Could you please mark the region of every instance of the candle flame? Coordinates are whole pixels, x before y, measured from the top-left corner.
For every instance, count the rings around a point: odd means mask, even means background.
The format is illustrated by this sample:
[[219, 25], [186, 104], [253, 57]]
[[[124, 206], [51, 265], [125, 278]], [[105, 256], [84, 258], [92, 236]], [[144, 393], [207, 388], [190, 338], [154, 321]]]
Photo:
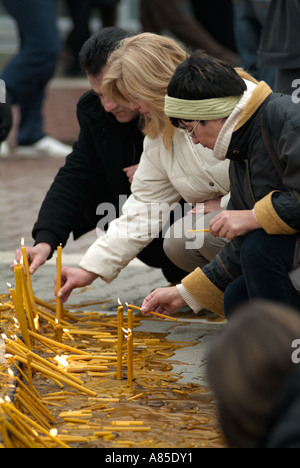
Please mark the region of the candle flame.
[[50, 435], [53, 437], [57, 437], [58, 433], [58, 430], [54, 428], [55, 429], [51, 429], [50, 431]]
[[69, 361], [68, 363], [67, 358], [70, 356], [61, 356], [57, 355], [54, 359], [58, 364], [58, 367], [61, 368], [65, 368], [69, 367]]
[[119, 297], [118, 299], [118, 303], [121, 307], [123, 305]]
[[23, 236], [21, 239], [21, 246], [23, 247], [25, 244], [25, 240]]
[[24, 264], [24, 259], [22, 255], [20, 262], [20, 265], [23, 266]]
[[7, 282], [7, 285], [10, 290], [12, 287], [12, 285], [11, 284]]
[[11, 369], [8, 369], [8, 374], [12, 377], [14, 377], [14, 373], [13, 372]]
[[14, 326], [17, 328], [21, 328], [20, 327], [19, 323], [16, 317], [12, 317], [14, 322]]
[[36, 330], [39, 330], [39, 316], [37, 315], [34, 319], [34, 325]]
[[125, 339], [128, 339], [129, 336], [132, 335], [132, 331], [129, 327], [129, 329], [122, 328], [123, 332], [125, 336]]
[[7, 403], [11, 403], [11, 400], [9, 396], [5, 396], [5, 398], [4, 398]]

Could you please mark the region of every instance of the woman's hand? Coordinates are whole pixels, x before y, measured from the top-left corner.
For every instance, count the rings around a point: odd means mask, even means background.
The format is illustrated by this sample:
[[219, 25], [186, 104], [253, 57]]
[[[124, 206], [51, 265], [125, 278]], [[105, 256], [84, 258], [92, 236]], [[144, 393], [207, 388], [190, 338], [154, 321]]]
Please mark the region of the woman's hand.
[[239, 236], [245, 235], [248, 233], [261, 228], [254, 215], [252, 210], [246, 210], [244, 211], [224, 211], [219, 214], [213, 218], [210, 224], [210, 233], [215, 237], [227, 238], [225, 239], [231, 240]]
[[[38, 268], [46, 262], [50, 255], [52, 250], [51, 246], [47, 243], [40, 243], [33, 247], [26, 247], [26, 251], [29, 265], [30, 274], [34, 274]], [[11, 266], [11, 270], [14, 271], [15, 265], [20, 263], [23, 255], [22, 250], [18, 249], [15, 256], [14, 262]]]
[[214, 199], [205, 201], [204, 203], [197, 203], [196, 206], [187, 214], [198, 214], [202, 215], [215, 212], [220, 210], [221, 208], [221, 203], [222, 199], [223, 198], [219, 197]]
[[[73, 289], [77, 288], [84, 287], [93, 283], [98, 277], [98, 275], [87, 271], [81, 268], [64, 267], [62, 270], [62, 287], [58, 293], [58, 297], [60, 297], [62, 303], [65, 303], [68, 299]], [[57, 282], [56, 278], [54, 282], [55, 290], [56, 295]]]
[[141, 310], [144, 316], [151, 311], [166, 315], [171, 315], [179, 309], [187, 305], [175, 286], [170, 288], [162, 288], [158, 289], [150, 294], [144, 301]]

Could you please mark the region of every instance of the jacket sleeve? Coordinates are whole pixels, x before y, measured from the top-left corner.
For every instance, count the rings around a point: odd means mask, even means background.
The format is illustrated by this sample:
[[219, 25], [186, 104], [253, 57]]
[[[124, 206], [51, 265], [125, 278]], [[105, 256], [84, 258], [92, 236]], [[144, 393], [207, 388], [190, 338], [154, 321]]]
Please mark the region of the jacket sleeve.
[[105, 282], [110, 282], [117, 277], [120, 271], [144, 249], [159, 233], [164, 225], [168, 220], [173, 204], [178, 202], [181, 198], [180, 194], [174, 188], [160, 162], [159, 151], [160, 142], [155, 145], [146, 137], [144, 150], [138, 169], [135, 175], [132, 187], [132, 194], [123, 206], [122, 216], [110, 223], [107, 233], [96, 241], [87, 252], [80, 264], [81, 268], [99, 275]]
[[286, 191], [273, 191], [257, 203], [254, 208], [256, 217], [261, 226], [268, 234], [279, 235], [292, 235], [297, 234], [300, 230], [300, 144], [299, 134], [300, 130], [300, 117], [298, 105], [292, 103], [292, 99], [289, 97], [288, 107], [279, 111], [279, 103], [270, 103], [267, 108], [263, 116], [262, 123], [265, 133], [266, 142], [271, 158], [275, 161], [275, 165], [282, 178], [283, 183], [286, 188]]
[[65, 245], [71, 232], [77, 228], [82, 219], [82, 213], [91, 199], [91, 192], [96, 183], [99, 185], [100, 176], [99, 171], [101, 172], [99, 162], [96, 162], [94, 146], [91, 134], [85, 119], [81, 115], [80, 108], [78, 105], [78, 118], [80, 126], [80, 134], [78, 140], [73, 147], [73, 151], [67, 158], [65, 164], [59, 171], [43, 202], [32, 234], [36, 244], [43, 242], [49, 243], [54, 251], [59, 244]]
[[224, 305], [223, 300], [225, 291], [231, 282], [243, 274], [240, 262], [240, 253], [243, 237], [238, 237], [227, 244], [211, 262], [202, 269], [198, 268], [184, 279], [182, 283], [192, 296], [204, 307], [220, 316], [224, 317]]

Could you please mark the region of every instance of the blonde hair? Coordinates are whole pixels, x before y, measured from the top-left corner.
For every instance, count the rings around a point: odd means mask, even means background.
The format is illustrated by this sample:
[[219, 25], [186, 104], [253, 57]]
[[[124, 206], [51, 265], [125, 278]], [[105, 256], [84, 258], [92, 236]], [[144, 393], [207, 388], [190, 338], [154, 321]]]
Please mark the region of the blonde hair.
[[177, 66], [187, 58], [187, 52], [176, 42], [169, 38], [150, 33], [144, 33], [121, 41], [120, 47], [112, 53], [108, 61], [109, 70], [103, 79], [102, 90], [105, 95], [115, 102], [125, 104], [142, 101], [150, 105], [151, 111], [149, 117], [145, 116], [145, 124], [144, 133], [152, 139], [162, 135], [166, 149], [171, 148], [175, 130], [164, 113], [164, 100], [169, 83]]

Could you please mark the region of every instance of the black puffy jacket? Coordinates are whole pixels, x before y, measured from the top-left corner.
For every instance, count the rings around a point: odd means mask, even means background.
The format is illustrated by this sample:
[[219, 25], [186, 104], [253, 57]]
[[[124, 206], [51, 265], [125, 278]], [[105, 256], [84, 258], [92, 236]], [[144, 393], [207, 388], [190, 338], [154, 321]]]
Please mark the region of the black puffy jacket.
[[[259, 106], [255, 107], [251, 101], [244, 112], [243, 122], [233, 134], [227, 155], [231, 162], [230, 169], [231, 199], [227, 210], [254, 210], [259, 223], [268, 234], [275, 235], [290, 235], [297, 234], [300, 230], [300, 105], [293, 101], [291, 96], [269, 93], [268, 97], [263, 97]], [[226, 245], [218, 255], [206, 266], [202, 270], [198, 269], [183, 280], [183, 284], [193, 296], [204, 306], [220, 315], [223, 313], [223, 299], [225, 290], [232, 281], [243, 274], [240, 259], [240, 252], [245, 237], [237, 237]], [[257, 89], [264, 91], [266, 85], [262, 82]]]

